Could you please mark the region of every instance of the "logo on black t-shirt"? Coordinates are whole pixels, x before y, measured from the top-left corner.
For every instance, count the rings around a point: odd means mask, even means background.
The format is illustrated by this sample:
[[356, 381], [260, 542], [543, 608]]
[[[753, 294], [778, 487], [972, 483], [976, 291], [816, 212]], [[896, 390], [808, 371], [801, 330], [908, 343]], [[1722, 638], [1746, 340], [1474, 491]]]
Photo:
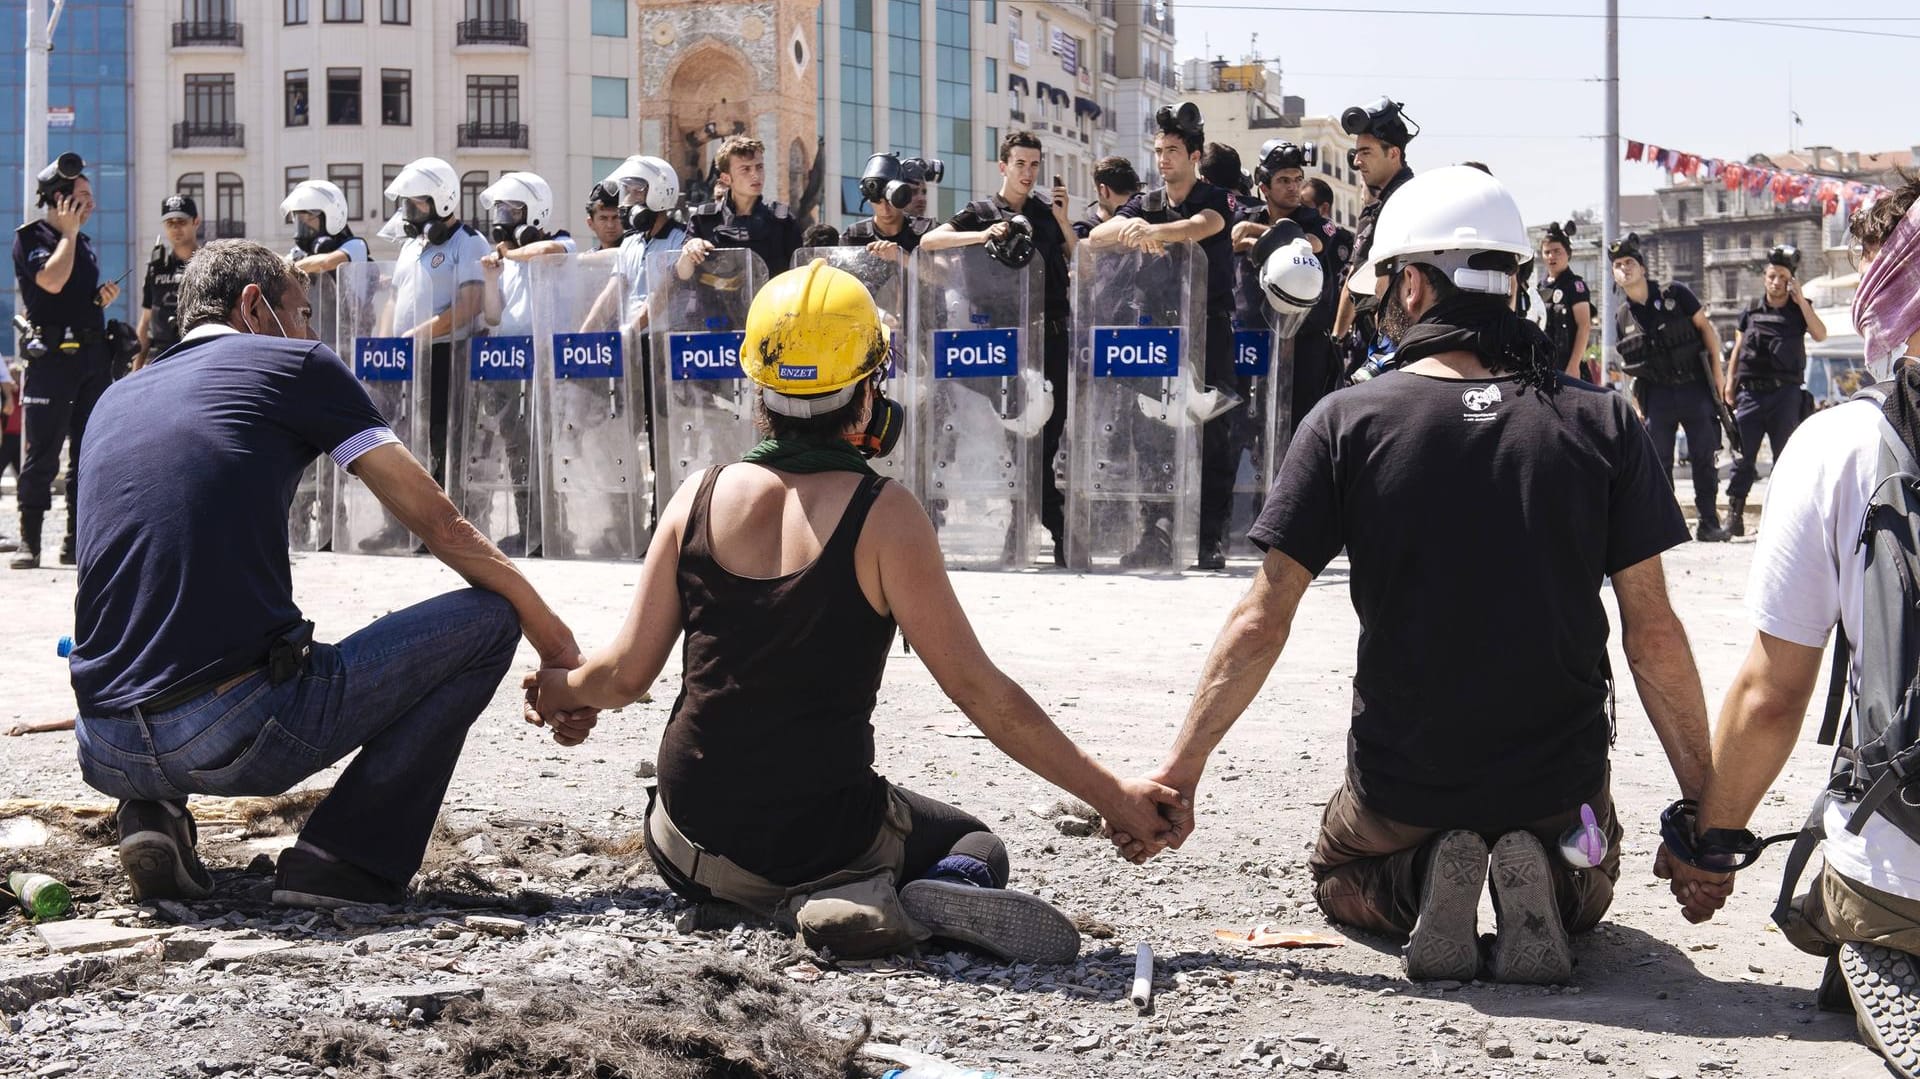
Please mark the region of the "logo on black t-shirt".
[[1471, 387], [1462, 392], [1462, 403], [1469, 411], [1462, 416], [1467, 420], [1477, 422], [1490, 420], [1495, 417], [1486, 411], [1503, 400], [1499, 385], [1488, 385]]

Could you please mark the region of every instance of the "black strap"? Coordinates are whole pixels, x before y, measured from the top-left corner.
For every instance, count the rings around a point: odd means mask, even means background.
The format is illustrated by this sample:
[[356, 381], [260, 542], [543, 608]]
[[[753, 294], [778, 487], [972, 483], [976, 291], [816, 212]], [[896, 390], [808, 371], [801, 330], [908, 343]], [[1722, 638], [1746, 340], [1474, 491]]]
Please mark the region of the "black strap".
[[[1784, 868], [1781, 887], [1772, 916], [1774, 922], [1784, 931], [1797, 915], [1792, 903], [1798, 886], [1813, 853], [1825, 838], [1824, 815], [1832, 796], [1831, 791], [1823, 791], [1815, 800], [1811, 811], [1789, 854]], [[1855, 810], [1857, 819], [1864, 820]]]
[[1817, 741], [1821, 745], [1837, 745], [1850, 665], [1850, 644], [1843, 626], [1837, 626], [1837, 638], [1831, 666], [1826, 708]]

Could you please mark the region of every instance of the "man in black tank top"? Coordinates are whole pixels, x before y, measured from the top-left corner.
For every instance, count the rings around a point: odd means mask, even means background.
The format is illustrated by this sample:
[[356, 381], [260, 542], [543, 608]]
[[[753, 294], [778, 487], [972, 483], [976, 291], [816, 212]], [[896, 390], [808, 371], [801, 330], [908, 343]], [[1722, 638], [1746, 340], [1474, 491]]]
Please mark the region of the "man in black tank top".
[[[595, 651], [578, 672], [546, 670], [528, 678], [530, 721], [554, 724], [565, 742], [586, 737], [593, 709], [620, 708], [645, 692], [683, 635], [684, 682], [660, 747], [658, 799], [649, 806], [645, 847], [670, 888], [711, 913], [721, 903], [741, 906], [843, 956], [887, 954], [933, 938], [957, 941], [1013, 961], [1066, 962], [1078, 953], [1079, 935], [1065, 915], [1034, 896], [1007, 890], [1009, 866], [1004, 843], [970, 814], [888, 783], [874, 771], [873, 712], [897, 621], [917, 638], [926, 665], [977, 723], [1022, 764], [1089, 802], [1118, 827], [1138, 827], [1158, 850], [1189, 811], [1173, 790], [1142, 780], [1121, 781], [1084, 754], [980, 650], [950, 592], [931, 522], [910, 495], [876, 475], [865, 461], [892, 448], [903, 411], [880, 393], [888, 349], [879, 314], [868, 292], [849, 274], [818, 261], [773, 278], [753, 301], [741, 355], [744, 374], [763, 388], [754, 419], [765, 440], [738, 465], [711, 469], [672, 496], [642, 570], [642, 599], [615, 647]], [[807, 538], [769, 534], [796, 499], [809, 518]], [[817, 556], [802, 566], [788, 566], [781, 551], [826, 532]]]

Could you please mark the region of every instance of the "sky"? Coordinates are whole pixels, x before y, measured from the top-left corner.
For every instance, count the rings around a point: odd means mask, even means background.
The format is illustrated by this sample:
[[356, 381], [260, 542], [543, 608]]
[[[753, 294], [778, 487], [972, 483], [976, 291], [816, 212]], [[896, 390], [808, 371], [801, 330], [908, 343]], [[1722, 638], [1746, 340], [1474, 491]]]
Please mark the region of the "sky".
[[[1429, 0], [1173, 0], [1179, 60], [1223, 55], [1232, 62], [1253, 51], [1282, 63], [1284, 93], [1304, 96], [1309, 115], [1338, 115], [1344, 108], [1389, 94], [1422, 129], [1408, 149], [1413, 168], [1481, 160], [1513, 190], [1530, 224], [1599, 206], [1604, 181], [1600, 135], [1604, 130], [1605, 6], [1602, 0], [1460, 0], [1449, 6]], [[1725, 160], [1817, 144], [1876, 152], [1920, 144], [1920, 120], [1910, 105], [1913, 57], [1920, 54], [1920, 6], [1909, 0], [1832, 0], [1818, 5], [1767, 0], [1620, 0], [1620, 137]], [[1653, 165], [1621, 161], [1622, 194], [1650, 193], [1666, 179]]]

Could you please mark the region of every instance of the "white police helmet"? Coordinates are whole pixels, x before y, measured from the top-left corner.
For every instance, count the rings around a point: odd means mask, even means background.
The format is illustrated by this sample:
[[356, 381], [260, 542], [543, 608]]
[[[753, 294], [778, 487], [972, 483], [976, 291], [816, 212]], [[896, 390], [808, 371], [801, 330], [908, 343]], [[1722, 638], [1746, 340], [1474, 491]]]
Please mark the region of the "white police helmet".
[[432, 199], [435, 215], [448, 218], [456, 212], [459, 199], [459, 180], [451, 164], [437, 157], [423, 157], [408, 164], [385, 189], [384, 194], [388, 200], [423, 198]]
[[506, 173], [480, 193], [482, 207], [490, 208], [495, 202], [517, 202], [524, 205], [526, 212], [524, 224], [545, 231], [553, 211], [553, 200], [551, 188], [543, 178], [531, 172], [518, 171]]
[[1259, 270], [1259, 283], [1273, 311], [1285, 316], [1302, 315], [1311, 310], [1319, 299], [1324, 281], [1322, 266], [1298, 224], [1290, 220], [1283, 220], [1263, 234], [1251, 254]]
[[338, 186], [327, 180], [307, 180], [298, 184], [279, 205], [282, 215], [290, 215], [296, 212], [316, 213], [322, 215], [325, 232], [329, 235], [337, 234], [347, 227], [350, 217], [350, 210], [344, 194]]

